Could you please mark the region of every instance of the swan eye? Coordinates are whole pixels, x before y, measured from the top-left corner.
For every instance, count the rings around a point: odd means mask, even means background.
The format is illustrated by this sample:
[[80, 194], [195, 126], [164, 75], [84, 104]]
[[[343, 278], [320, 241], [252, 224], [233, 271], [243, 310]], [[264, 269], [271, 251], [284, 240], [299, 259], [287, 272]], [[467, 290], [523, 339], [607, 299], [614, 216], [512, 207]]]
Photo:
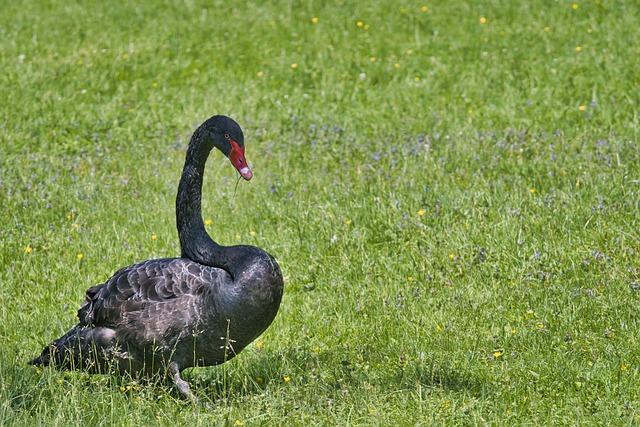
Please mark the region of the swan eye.
[[230, 135], [228, 134], [226, 134], [224, 135], [225, 139], [230, 140]]

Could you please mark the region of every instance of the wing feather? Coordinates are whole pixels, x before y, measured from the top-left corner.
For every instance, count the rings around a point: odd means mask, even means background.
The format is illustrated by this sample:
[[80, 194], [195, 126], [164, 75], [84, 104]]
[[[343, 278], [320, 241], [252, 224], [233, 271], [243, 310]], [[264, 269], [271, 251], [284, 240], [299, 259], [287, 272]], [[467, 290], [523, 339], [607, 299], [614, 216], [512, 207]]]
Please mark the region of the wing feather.
[[[187, 259], [179, 258], [171, 258], [146, 261], [118, 270], [106, 283], [90, 288], [86, 293], [86, 299], [78, 314], [82, 326], [105, 327], [112, 328], [124, 340], [141, 344], [151, 341], [161, 341], [178, 331], [188, 331], [197, 327], [199, 320], [203, 294], [206, 290], [213, 272], [208, 271], [205, 275], [203, 270], [211, 270], [211, 267], [201, 265]], [[220, 274], [224, 274], [223, 270], [215, 269]]]

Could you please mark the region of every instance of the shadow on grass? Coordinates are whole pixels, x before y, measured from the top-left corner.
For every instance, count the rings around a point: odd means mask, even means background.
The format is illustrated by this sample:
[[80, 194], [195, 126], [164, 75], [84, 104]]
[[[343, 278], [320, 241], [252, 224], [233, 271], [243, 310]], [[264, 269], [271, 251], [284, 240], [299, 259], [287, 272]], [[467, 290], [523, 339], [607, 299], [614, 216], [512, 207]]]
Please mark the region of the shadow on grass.
[[353, 356], [353, 353], [340, 350], [331, 350], [315, 352], [304, 349], [291, 349], [283, 351], [271, 352], [252, 356], [242, 363], [223, 365], [214, 368], [187, 370], [184, 377], [189, 380], [193, 391], [200, 397], [205, 397], [213, 402], [230, 400], [262, 394], [268, 389], [278, 388], [290, 381], [296, 387], [310, 387], [318, 397], [322, 396], [330, 398], [343, 394], [346, 389], [356, 390], [365, 389], [372, 386], [381, 390], [412, 391], [419, 386], [465, 394], [480, 398], [491, 392], [491, 384], [478, 378], [473, 372], [463, 371], [439, 362], [431, 361], [418, 362], [401, 366], [397, 364], [374, 364]]
[[417, 366], [413, 368], [413, 381], [419, 381], [422, 386], [437, 388], [457, 392], [465, 392], [471, 395], [478, 397], [484, 396], [488, 391], [489, 385], [485, 382], [481, 381], [470, 373], [466, 371], [457, 370], [444, 364], [437, 363], [433, 362], [423, 365]]
[[[466, 394], [480, 398], [490, 393], [491, 385], [478, 379], [473, 373], [456, 369], [440, 362], [424, 360], [413, 363], [377, 363], [363, 358], [360, 352], [353, 349], [332, 349], [317, 351], [304, 348], [293, 348], [281, 351], [259, 351], [249, 352], [225, 364], [211, 367], [186, 369], [182, 377], [189, 382], [193, 393], [203, 402], [218, 405], [280, 389], [282, 393], [300, 393], [286, 388], [284, 384], [299, 388], [313, 390], [309, 395], [318, 398], [337, 398], [342, 396], [346, 390], [357, 391], [373, 387], [379, 390], [411, 392], [418, 387], [427, 387], [432, 389]], [[157, 377], [136, 379], [126, 376], [90, 374], [74, 371], [58, 371], [48, 368], [37, 368], [17, 366], [4, 366], [3, 375], [9, 386], [3, 390], [3, 418], [23, 412], [30, 413], [38, 408], [41, 402], [57, 400], [61, 394], [75, 393], [78, 398], [103, 394], [119, 395], [126, 401], [133, 397], [156, 402], [165, 396], [176, 403], [192, 404], [179, 393], [170, 380]]]

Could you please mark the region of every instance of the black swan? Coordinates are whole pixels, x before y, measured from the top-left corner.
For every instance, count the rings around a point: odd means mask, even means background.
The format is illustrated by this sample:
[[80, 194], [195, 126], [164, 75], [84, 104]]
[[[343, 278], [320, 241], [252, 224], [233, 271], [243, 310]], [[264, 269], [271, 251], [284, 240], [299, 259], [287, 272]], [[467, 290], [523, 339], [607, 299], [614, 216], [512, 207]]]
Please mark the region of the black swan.
[[181, 248], [181, 257], [143, 261], [120, 270], [104, 283], [90, 288], [86, 293], [86, 299], [78, 312], [79, 324], [44, 349], [30, 364], [82, 370], [92, 373], [117, 373], [134, 375], [168, 375], [185, 397], [196, 400], [180, 373], [185, 368], [220, 364], [232, 358], [262, 333], [271, 324], [279, 308], [283, 291], [283, 280], [280, 268], [274, 258], [264, 250], [251, 246], [222, 246], [213, 241], [205, 230], [201, 214], [201, 196], [205, 164], [212, 148], [216, 147], [227, 157], [245, 180], [250, 180], [253, 175], [244, 157], [244, 138], [240, 125], [226, 116], [214, 116], [203, 123], [194, 133], [189, 144], [176, 200], [177, 225]]

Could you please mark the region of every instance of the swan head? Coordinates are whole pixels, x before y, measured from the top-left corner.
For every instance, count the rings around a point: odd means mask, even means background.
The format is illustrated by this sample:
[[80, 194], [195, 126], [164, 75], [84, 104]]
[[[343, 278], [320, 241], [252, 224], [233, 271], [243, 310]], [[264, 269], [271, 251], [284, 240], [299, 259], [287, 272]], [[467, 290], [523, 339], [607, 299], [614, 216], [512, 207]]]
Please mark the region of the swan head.
[[239, 124], [227, 116], [214, 116], [207, 121], [210, 137], [215, 147], [219, 149], [230, 161], [243, 178], [248, 181], [252, 178], [253, 174], [247, 163], [245, 156], [244, 136]]

